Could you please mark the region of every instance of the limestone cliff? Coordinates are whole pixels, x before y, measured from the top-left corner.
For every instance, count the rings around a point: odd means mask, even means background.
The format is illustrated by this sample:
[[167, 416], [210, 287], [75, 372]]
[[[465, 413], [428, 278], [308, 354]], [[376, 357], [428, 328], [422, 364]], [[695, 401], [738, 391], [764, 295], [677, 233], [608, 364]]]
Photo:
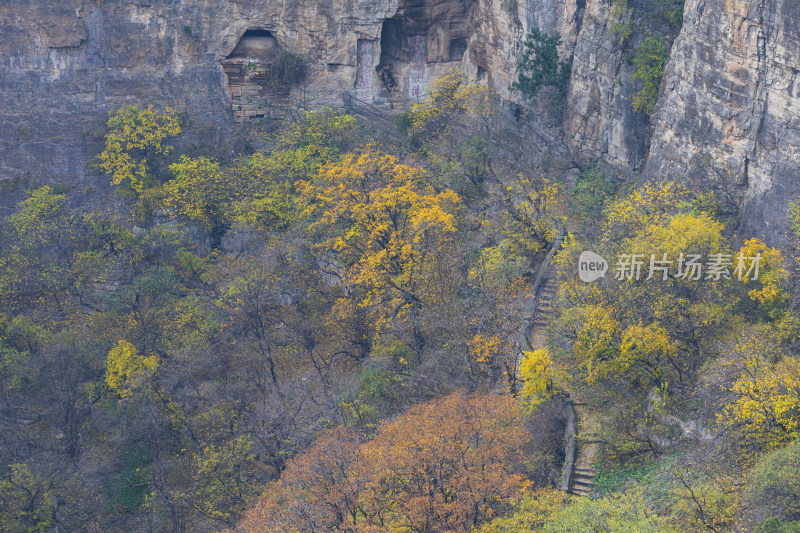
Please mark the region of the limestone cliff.
[[[534, 25], [565, 36], [563, 53], [571, 55], [581, 23], [580, 0], [559, 1], [507, 0], [350, 0], [304, 0], [288, 3], [253, 0], [222, 2], [211, 0], [101, 2], [86, 0], [61, 0], [53, 2], [10, 0], [0, 6], [0, 179], [39, 183], [55, 181], [102, 183], [102, 179], [85, 163], [100, 150], [101, 135], [108, 112], [126, 103], [168, 105], [188, 111], [201, 142], [216, 143], [230, 137], [236, 123], [271, 114], [270, 109], [288, 104], [342, 106], [344, 91], [360, 99], [397, 110], [424, 96], [430, 81], [457, 67], [513, 100], [508, 90], [526, 33]], [[281, 52], [303, 56], [309, 71], [303, 83], [280, 92], [270, 89], [264, 81], [270, 63]]]
[[793, 0], [687, 0], [683, 28], [673, 48], [664, 79], [663, 92], [655, 115], [653, 137], [646, 172], [648, 176], [683, 179], [700, 188], [714, 187], [740, 209], [745, 231], [772, 239], [780, 239], [787, 202], [800, 193], [800, 46], [800, 4]]
[[[236, 133], [238, 123], [249, 122], [288, 105], [342, 107], [344, 94], [397, 111], [424, 96], [431, 81], [455, 67], [526, 109], [525, 118], [557, 142], [576, 164], [603, 158], [627, 172], [646, 169], [645, 176], [688, 178], [694, 186], [719, 188], [743, 214], [746, 227], [774, 238], [787, 199], [800, 191], [793, 174], [798, 168], [797, 85], [800, 7], [792, 0], [687, 0], [682, 30], [675, 41], [654, 117], [632, 111], [631, 53], [653, 25], [647, 14], [657, 2], [628, 0], [629, 12], [606, 0], [311, 0], [280, 2], [265, 0], [144, 0], [102, 2], [97, 0], [5, 0], [0, 7], [0, 180], [102, 184], [104, 178], [85, 163], [99, 151], [107, 112], [127, 103], [169, 105], [188, 112], [196, 142], [219, 145]], [[554, 118], [509, 91], [526, 34], [534, 26], [562, 36], [561, 56], [572, 61], [571, 81], [563, 114]], [[272, 65], [287, 53], [304, 59], [308, 72], [303, 81], [280, 87], [268, 83]], [[628, 23], [635, 29], [629, 36], [618, 28]], [[672, 39], [671, 28], [655, 28]]]

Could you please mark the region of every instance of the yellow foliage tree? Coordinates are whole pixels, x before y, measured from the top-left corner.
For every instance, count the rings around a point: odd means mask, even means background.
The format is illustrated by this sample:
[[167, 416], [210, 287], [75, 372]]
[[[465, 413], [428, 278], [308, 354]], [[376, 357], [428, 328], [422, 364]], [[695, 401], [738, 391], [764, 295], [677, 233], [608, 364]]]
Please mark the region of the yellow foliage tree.
[[140, 194], [146, 187], [152, 185], [153, 181], [145, 154], [149, 151], [153, 153], [165, 155], [169, 153], [172, 147], [164, 142], [167, 137], [178, 135], [181, 131], [179, 114], [173, 109], [168, 107], [164, 113], [159, 113], [151, 106], [143, 110], [134, 105], [126, 105], [112, 113], [107, 125], [109, 130], [105, 137], [105, 150], [98, 156], [100, 168], [112, 176], [111, 185], [127, 185]]
[[520, 256], [530, 258], [545, 250], [547, 246], [553, 243], [557, 233], [557, 229], [566, 219], [567, 208], [563, 189], [558, 182], [545, 178], [533, 179], [521, 176], [518, 181], [508, 188], [506, 201], [509, 207], [504, 232], [507, 236], [513, 252]]
[[447, 124], [447, 118], [458, 112], [469, 112], [480, 115], [490, 115], [494, 113], [494, 108], [488, 96], [488, 90], [476, 84], [470, 84], [466, 83], [463, 75], [457, 69], [451, 69], [442, 77], [435, 81], [429, 92], [426, 101], [414, 105], [411, 114], [411, 132], [417, 134], [425, 132], [434, 135], [443, 133], [443, 129]]
[[299, 184], [303, 199], [307, 202], [306, 213], [316, 218], [309, 228], [327, 236], [319, 246], [323, 252], [337, 254], [346, 270], [346, 283], [358, 286], [366, 292], [365, 305], [377, 306], [396, 315], [398, 310], [410, 311], [416, 329], [418, 325], [418, 313], [428, 295], [433, 292], [428, 286], [437, 278], [431, 273], [437, 256], [442, 254], [456, 228], [456, 211], [461, 201], [460, 196], [449, 190], [437, 192], [425, 183], [423, 170], [400, 164], [393, 156], [380, 153], [374, 145], [369, 145], [360, 154], [348, 154], [340, 163], [324, 166], [316, 182]]
[[551, 359], [548, 351], [545, 347], [529, 352], [524, 352], [519, 371], [519, 378], [524, 382], [519, 396], [524, 409], [528, 411], [534, 410], [541, 404], [553, 397], [559, 390], [558, 382], [564, 378]]
[[106, 365], [106, 384], [123, 398], [127, 397], [146, 380], [153, 376], [157, 370], [159, 364], [157, 355], [141, 356], [133, 345], [127, 341], [121, 339], [108, 354]]
[[219, 211], [222, 203], [227, 199], [231, 192], [225, 177], [217, 161], [205, 157], [195, 158], [183, 155], [178, 163], [170, 165], [169, 170], [175, 175], [175, 179], [168, 182], [165, 186], [166, 195], [165, 204], [169, 207], [176, 208], [181, 215], [191, 219], [201, 221], [206, 227], [212, 227], [220, 221], [221, 215]]
[[[789, 274], [783, 265], [783, 256], [781, 250], [769, 247], [758, 239], [754, 238], [745, 241], [736, 256], [737, 268], [740, 257], [744, 262], [742, 266], [743, 276], [743, 281], [747, 283], [757, 281], [761, 288], [754, 288], [748, 293], [751, 299], [760, 303], [762, 307], [773, 314], [781, 309], [787, 301], [787, 295], [785, 289], [786, 282]], [[759, 268], [757, 273], [753, 271], [751, 275], [747, 276], [750, 258], [760, 258]], [[753, 278], [758, 274], [757, 280]]]
[[736, 397], [717, 417], [723, 427], [739, 433], [751, 450], [757, 451], [773, 449], [784, 445], [800, 437], [800, 361], [796, 358], [787, 358], [776, 363], [771, 361], [770, 349], [759, 339], [750, 337], [735, 348], [741, 354], [743, 361], [740, 377], [729, 389]]
[[689, 197], [688, 192], [685, 188], [672, 182], [648, 182], [628, 196], [620, 199], [610, 205], [605, 211], [604, 241], [608, 242], [621, 236], [633, 237], [648, 225], [662, 223], [678, 210], [682, 203], [686, 203]]
[[[650, 183], [630, 195], [615, 202], [608, 208], [600, 247], [594, 250], [610, 261], [606, 280], [594, 283], [584, 283], [578, 278], [576, 265], [580, 254], [585, 248], [571, 236], [555, 260], [561, 271], [560, 293], [567, 303], [555, 322], [559, 331], [574, 342], [563, 363], [586, 377], [588, 382], [609, 378], [621, 379], [640, 391], [674, 380], [683, 382], [695, 375], [714, 342], [724, 333], [724, 327], [737, 300], [736, 293], [728, 290], [734, 281], [734, 264], [730, 268], [727, 278], [710, 279], [702, 261], [714, 256], [733, 257], [723, 238], [723, 225], [704, 212], [693, 211], [685, 190], [673, 184]], [[696, 271], [688, 264], [699, 259]], [[627, 269], [622, 261], [623, 256], [628, 258]]]

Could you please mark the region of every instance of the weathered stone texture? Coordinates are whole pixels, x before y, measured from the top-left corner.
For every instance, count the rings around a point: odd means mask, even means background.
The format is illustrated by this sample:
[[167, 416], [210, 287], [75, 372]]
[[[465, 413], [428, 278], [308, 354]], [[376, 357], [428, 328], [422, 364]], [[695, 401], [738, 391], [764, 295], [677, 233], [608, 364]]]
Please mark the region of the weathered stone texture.
[[646, 175], [663, 179], [679, 179], [699, 188], [715, 187], [741, 209], [743, 228], [747, 233], [764, 236], [773, 242], [782, 238], [787, 202], [800, 194], [800, 57], [800, 5], [794, 0], [687, 0], [683, 28], [673, 48], [654, 122], [654, 131]]
[[586, 15], [575, 45], [570, 86], [564, 120], [564, 130], [572, 147], [584, 160], [601, 158], [636, 169], [643, 163], [646, 152], [647, 116], [633, 111], [631, 100], [635, 89], [630, 78], [632, 68], [625, 56], [631, 52], [623, 47], [620, 35], [612, 31], [611, 4], [600, 0], [588, 0], [585, 7]]
[[[788, 199], [799, 193], [800, 150], [798, 80], [800, 65], [800, 5], [794, 0], [687, 0], [683, 29], [674, 46], [653, 122], [632, 110], [631, 64], [626, 60], [641, 35], [636, 33], [624, 47], [611, 29], [611, 7], [605, 0], [312, 0], [277, 2], [270, 0], [115, 0], [6, 0], [0, 4], [0, 179], [27, 179], [31, 184], [48, 182], [103, 183], [104, 179], [85, 163], [100, 151], [107, 113], [125, 104], [171, 106], [187, 112], [195, 128], [211, 144], [231, 137], [237, 123], [268, 114], [269, 106], [301, 101], [307, 106], [342, 105], [344, 91], [373, 104], [398, 108], [424, 95], [431, 81], [455, 67], [527, 109], [513, 111], [511, 121], [521, 117], [542, 136], [567, 148], [575, 162], [603, 158], [630, 170], [646, 166], [646, 176], [685, 178], [697, 186], [724, 185], [743, 208], [745, 227], [769, 236], [776, 235]], [[574, 60], [562, 123], [548, 117], [544, 106], [533, 107], [509, 90], [526, 35], [532, 26], [562, 34], [561, 57]], [[286, 51], [308, 58], [308, 81], [291, 89], [267, 86], [269, 55]], [[523, 150], [536, 150], [537, 136], [525, 135]], [[647, 8], [646, 0], [630, 0], [630, 6]]]

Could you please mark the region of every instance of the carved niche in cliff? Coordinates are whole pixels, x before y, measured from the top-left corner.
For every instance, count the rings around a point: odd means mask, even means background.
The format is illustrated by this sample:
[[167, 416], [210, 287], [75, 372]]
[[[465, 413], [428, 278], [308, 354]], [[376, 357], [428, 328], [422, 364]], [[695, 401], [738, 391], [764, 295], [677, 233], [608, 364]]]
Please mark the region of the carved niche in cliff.
[[[425, 96], [429, 82], [445, 74], [448, 69], [461, 62], [468, 48], [468, 42], [474, 30], [474, 14], [477, 4], [477, 0], [401, 0], [397, 13], [391, 18], [384, 21], [380, 41], [380, 58], [376, 70], [376, 87], [357, 91], [362, 100], [382, 100], [392, 103], [418, 99]], [[361, 74], [362, 85], [367, 76]], [[359, 54], [360, 68], [363, 54]]]
[[270, 116], [276, 105], [288, 103], [289, 85], [275, 78], [272, 74], [273, 67], [284, 56], [285, 52], [271, 33], [263, 28], [246, 31], [231, 53], [222, 63], [227, 80], [230, 99], [235, 122], [246, 122], [254, 118]]

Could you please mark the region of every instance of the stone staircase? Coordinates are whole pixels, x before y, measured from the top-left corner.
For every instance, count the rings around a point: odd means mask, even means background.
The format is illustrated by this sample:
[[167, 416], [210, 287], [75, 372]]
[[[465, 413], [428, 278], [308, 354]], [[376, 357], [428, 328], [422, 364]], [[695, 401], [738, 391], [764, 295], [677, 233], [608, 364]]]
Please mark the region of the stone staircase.
[[[592, 494], [595, 486], [594, 479], [597, 473], [594, 466], [601, 444], [600, 434], [596, 429], [596, 424], [601, 419], [588, 412], [586, 403], [576, 402], [568, 395], [564, 402], [567, 425], [565, 433], [565, 459], [559, 489], [573, 495], [580, 496], [588, 496]], [[579, 428], [583, 429], [582, 433]]]
[[589, 468], [582, 468], [574, 467], [571, 486], [567, 493], [578, 496], [590, 496], [594, 488], [594, 484], [593, 480], [596, 474], [596, 470]]
[[397, 128], [394, 122], [394, 114], [386, 109], [377, 106], [364, 101], [349, 92], [342, 92], [343, 107], [349, 112], [360, 116], [366, 119], [373, 128], [379, 129], [390, 136], [394, 137], [398, 137]]
[[[594, 490], [594, 479], [597, 473], [594, 466], [601, 445], [602, 417], [591, 411], [589, 403], [574, 400], [568, 393], [564, 402], [567, 427], [565, 434], [565, 460], [559, 489], [576, 496], [590, 496]], [[557, 247], [553, 248], [546, 259], [534, 283], [535, 297], [524, 316], [523, 325], [520, 331], [519, 344], [520, 351], [530, 351], [546, 346], [547, 339], [546, 331], [552, 320], [556, 310], [558, 283], [554, 276], [549, 275], [548, 268]], [[564, 230], [560, 230], [557, 241], [559, 243]]]
[[591, 424], [592, 419], [582, 404], [578, 402], [574, 404], [577, 417], [577, 427], [585, 429], [577, 435], [576, 443], [578, 448], [572, 473], [572, 480], [568, 492], [577, 496], [590, 496], [594, 488], [594, 477], [598, 474], [594, 467], [594, 463], [597, 458], [597, 453], [600, 449], [598, 433], [586, 430], [586, 426]]
[[[591, 495], [594, 489], [594, 480], [596, 473], [594, 466], [600, 447], [602, 428], [602, 418], [593, 413], [587, 403], [579, 401], [568, 396], [564, 402], [567, 416], [567, 428], [565, 434], [565, 462], [559, 489], [579, 497]], [[527, 330], [523, 332], [523, 338], [520, 344], [523, 350], [532, 350], [546, 346], [547, 339], [546, 331], [555, 314], [558, 287], [558, 283], [554, 276], [546, 276], [538, 286], [535, 302], [527, 316], [528, 321]]]
[[539, 347], [544, 346], [546, 329], [552, 320], [555, 310], [554, 306], [558, 289], [558, 282], [553, 278], [548, 278], [538, 292], [536, 307], [530, 325], [529, 341], [532, 347]]

